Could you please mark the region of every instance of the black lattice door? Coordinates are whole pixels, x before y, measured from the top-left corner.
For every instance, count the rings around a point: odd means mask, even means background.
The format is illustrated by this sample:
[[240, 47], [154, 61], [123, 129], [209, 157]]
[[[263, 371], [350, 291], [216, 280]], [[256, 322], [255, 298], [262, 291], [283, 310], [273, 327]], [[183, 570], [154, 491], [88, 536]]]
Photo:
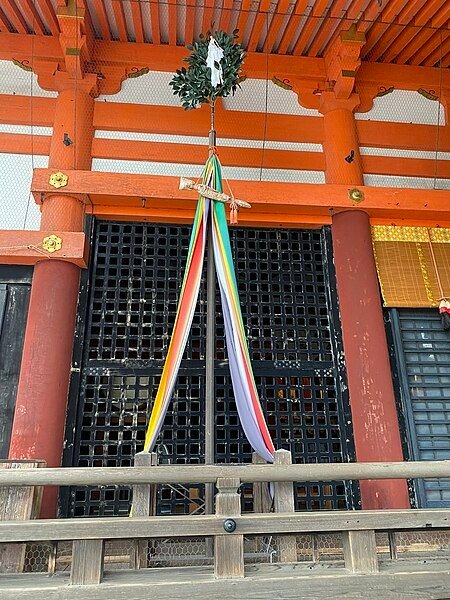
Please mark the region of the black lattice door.
[[[290, 449], [296, 462], [343, 462], [354, 458], [338, 317], [334, 301], [335, 285], [330, 254], [329, 231], [232, 228], [231, 237], [244, 320], [258, 389], [275, 446]], [[88, 286], [87, 314], [82, 352], [78, 394], [78, 405], [67, 431], [74, 431], [74, 438], [67, 440], [66, 464], [85, 466], [131, 466], [134, 454], [142, 449], [146, 426], [169, 344], [188, 247], [190, 228], [184, 226], [98, 222], [94, 238], [95, 249]], [[205, 286], [203, 282], [191, 334], [187, 345], [173, 399], [157, 444], [161, 463], [202, 463], [204, 458], [204, 434]], [[239, 424], [228, 368], [220, 303], [217, 293], [216, 306], [216, 462], [251, 462], [251, 451]], [[127, 488], [71, 489], [67, 512], [75, 516], [127, 514], [131, 491]], [[314, 482], [296, 484], [297, 510], [344, 508], [357, 506], [356, 489], [341, 482]], [[159, 493], [160, 513], [185, 513], [200, 509], [203, 487], [194, 483], [189, 487], [162, 486]], [[243, 509], [252, 509], [251, 487], [243, 493]]]

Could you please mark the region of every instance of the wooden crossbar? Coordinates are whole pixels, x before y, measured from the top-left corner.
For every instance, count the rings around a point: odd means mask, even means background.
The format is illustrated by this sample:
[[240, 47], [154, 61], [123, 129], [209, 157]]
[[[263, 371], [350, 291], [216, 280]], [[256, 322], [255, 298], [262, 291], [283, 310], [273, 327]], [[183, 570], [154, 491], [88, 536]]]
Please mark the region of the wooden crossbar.
[[226, 535], [295, 534], [316, 532], [332, 532], [378, 530], [433, 529], [450, 528], [450, 511], [442, 509], [422, 509], [412, 510], [399, 510], [367, 511], [336, 511], [297, 513], [270, 513], [233, 516], [237, 527], [232, 533], [226, 533], [223, 525], [227, 516], [219, 517], [215, 515], [193, 516], [122, 517], [25, 521], [0, 521], [0, 539], [5, 542], [45, 541], [83, 539], [87, 540], [106, 539], [185, 537]]
[[156, 483], [169, 484], [198, 482], [207, 483], [214, 483], [220, 478], [238, 478], [243, 482], [269, 482], [362, 480], [433, 478], [450, 477], [450, 460], [445, 461], [429, 461], [386, 463], [367, 463], [264, 465], [251, 464], [243, 465], [170, 465], [147, 467], [99, 467], [31, 469], [0, 471], [0, 486], [20, 486], [33, 485], [56, 486], [103, 485], [127, 485]]

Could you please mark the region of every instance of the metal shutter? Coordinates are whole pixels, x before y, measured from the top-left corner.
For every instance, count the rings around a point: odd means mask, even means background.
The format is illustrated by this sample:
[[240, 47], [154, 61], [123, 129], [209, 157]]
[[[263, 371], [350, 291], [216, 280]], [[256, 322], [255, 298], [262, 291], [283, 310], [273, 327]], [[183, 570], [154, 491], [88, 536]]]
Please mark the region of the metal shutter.
[[[443, 460], [450, 459], [450, 333], [443, 330], [437, 310], [418, 310], [403, 309], [392, 311], [392, 318], [405, 416], [408, 425], [412, 458], [416, 460]], [[434, 507], [450, 507], [450, 479], [430, 479], [417, 483], [418, 501], [421, 506]]]

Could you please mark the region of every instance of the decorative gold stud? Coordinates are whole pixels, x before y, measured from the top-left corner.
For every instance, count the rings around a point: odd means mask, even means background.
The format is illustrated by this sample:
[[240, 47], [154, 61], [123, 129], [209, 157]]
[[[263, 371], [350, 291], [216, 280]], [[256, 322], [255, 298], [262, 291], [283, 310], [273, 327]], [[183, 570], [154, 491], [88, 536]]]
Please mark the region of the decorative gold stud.
[[53, 186], [55, 188], [65, 187], [67, 185], [68, 181], [68, 176], [61, 172], [58, 172], [51, 175], [49, 181], [49, 185]]
[[364, 193], [363, 191], [358, 189], [359, 188], [355, 188], [348, 190], [348, 196], [350, 200], [356, 203], [360, 203], [360, 202], [364, 201]]
[[54, 253], [56, 251], [61, 249], [62, 245], [62, 239], [57, 236], [52, 234], [53, 235], [48, 236], [43, 239], [42, 247], [48, 252], [50, 253]]

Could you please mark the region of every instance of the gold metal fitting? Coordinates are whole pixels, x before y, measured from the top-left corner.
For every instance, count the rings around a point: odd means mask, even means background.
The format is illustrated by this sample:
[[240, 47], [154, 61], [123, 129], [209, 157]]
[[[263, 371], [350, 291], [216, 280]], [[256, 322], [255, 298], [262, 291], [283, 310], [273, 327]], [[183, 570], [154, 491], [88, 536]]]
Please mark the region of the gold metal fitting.
[[364, 193], [363, 191], [358, 189], [359, 188], [355, 188], [348, 190], [348, 196], [350, 200], [356, 203], [360, 203], [360, 202], [364, 201]]
[[68, 176], [61, 172], [58, 172], [51, 175], [49, 181], [49, 185], [50, 185], [56, 188], [64, 187], [67, 185], [68, 181]]
[[45, 237], [42, 244], [43, 248], [50, 253], [54, 253], [56, 251], [61, 249], [62, 245], [62, 239], [57, 236], [52, 234], [52, 235]]

